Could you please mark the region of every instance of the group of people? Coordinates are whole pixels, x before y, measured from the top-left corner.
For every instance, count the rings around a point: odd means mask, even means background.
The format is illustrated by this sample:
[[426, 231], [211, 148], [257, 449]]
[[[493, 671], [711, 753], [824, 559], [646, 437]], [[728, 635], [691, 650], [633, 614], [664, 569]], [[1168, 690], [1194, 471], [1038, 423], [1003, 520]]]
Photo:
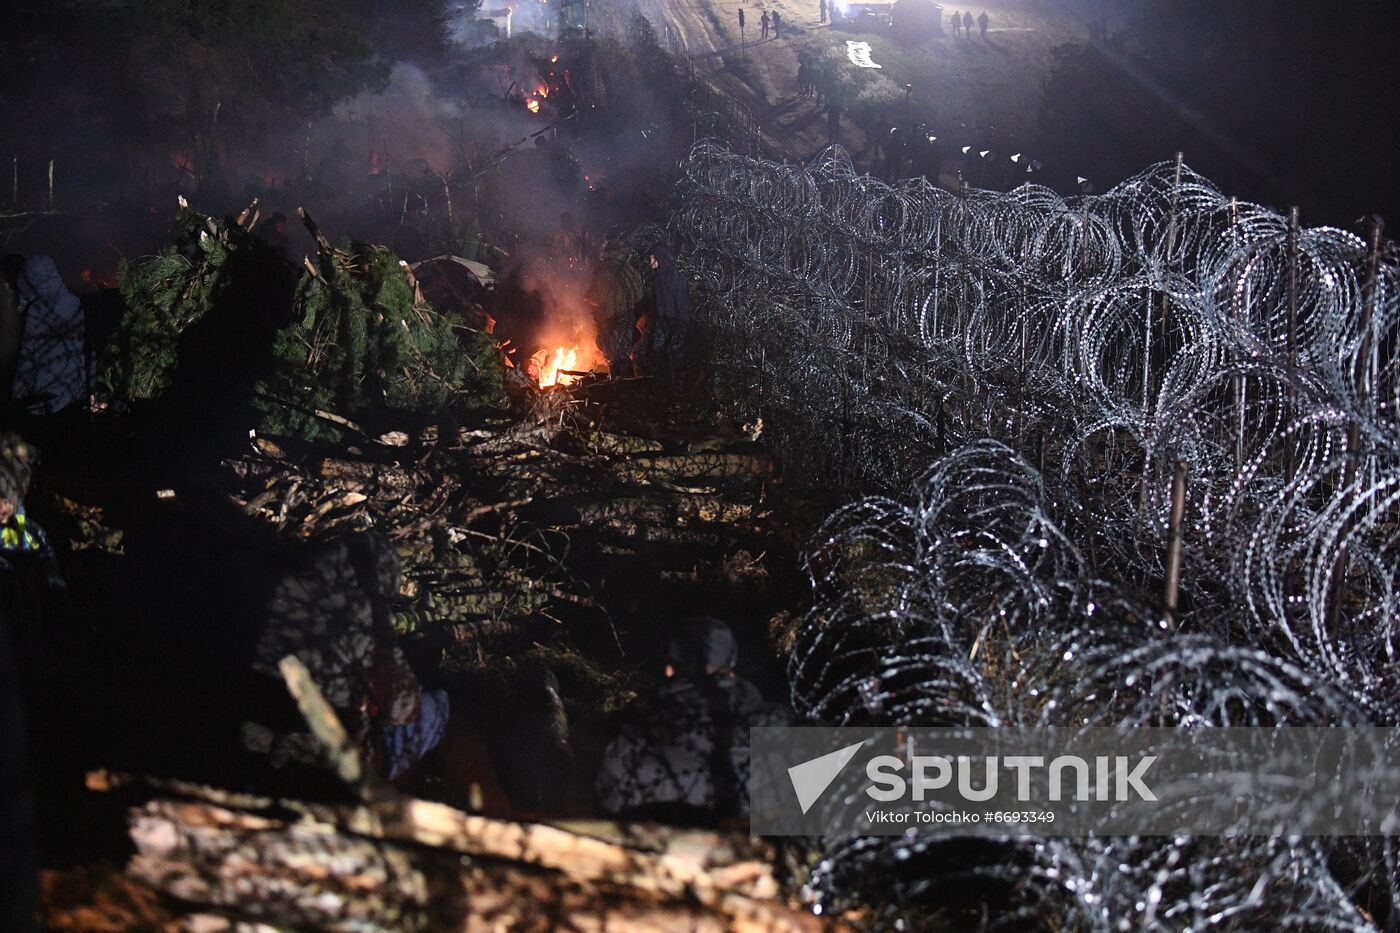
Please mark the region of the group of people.
[[[779, 11], [775, 10], [771, 11], [764, 10], [760, 16], [761, 32], [760, 40], [769, 39], [771, 30], [771, 36], [776, 39], [781, 37], [781, 17]], [[744, 9], [740, 8], [738, 12], [738, 20], [742, 37], [746, 24], [746, 14]]]
[[[951, 16], [952, 36], [957, 37], [961, 32], [964, 38], [970, 38], [974, 22], [974, 18], [969, 10], [961, 13], [954, 11]], [[976, 22], [980, 29], [980, 38], [986, 39], [989, 23], [988, 15], [985, 10], [977, 17]]]
[[[990, 21], [987, 13], [984, 9], [975, 20], [970, 11], [954, 11], [951, 15], [952, 32], [954, 37], [970, 38], [975, 23], [979, 29], [981, 39], [986, 40]], [[764, 10], [760, 18], [761, 30], [760, 40], [770, 38], [770, 27], [772, 38], [780, 38], [781, 20], [780, 13], [776, 10], [771, 11]], [[819, 23], [827, 23], [830, 7], [829, 0], [819, 0]], [[738, 12], [738, 20], [742, 37], [746, 24], [746, 12], [741, 7]]]

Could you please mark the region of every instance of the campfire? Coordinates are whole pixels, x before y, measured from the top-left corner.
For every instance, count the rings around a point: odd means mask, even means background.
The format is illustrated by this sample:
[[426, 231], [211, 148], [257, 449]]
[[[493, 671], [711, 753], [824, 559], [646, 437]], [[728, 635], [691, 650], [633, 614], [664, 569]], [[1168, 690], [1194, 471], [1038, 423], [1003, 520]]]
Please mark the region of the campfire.
[[[535, 380], [541, 389], [573, 385], [591, 373], [608, 371], [606, 359], [595, 343], [592, 322], [586, 319], [556, 317], [554, 325], [536, 333], [533, 342], [537, 348], [525, 365], [526, 374]], [[563, 312], [556, 305], [556, 314]]]
[[578, 384], [589, 374], [608, 374], [607, 355], [598, 347], [595, 314], [585, 295], [589, 279], [585, 271], [584, 251], [577, 228], [561, 219], [561, 226], [549, 243], [532, 250], [502, 275], [501, 283], [490, 295], [494, 318], [498, 318], [497, 339], [509, 365], [541, 390]]
[[591, 372], [607, 372], [606, 363], [590, 339], [568, 346], [559, 346], [552, 349], [543, 348], [535, 352], [530, 359], [526, 372], [535, 377], [541, 389], [574, 384]]
[[556, 348], [551, 359], [547, 350], [542, 350], [537, 354], [543, 361], [540, 367], [539, 383], [542, 388], [572, 384], [579, 376], [573, 375], [577, 370], [578, 347], [567, 348]]

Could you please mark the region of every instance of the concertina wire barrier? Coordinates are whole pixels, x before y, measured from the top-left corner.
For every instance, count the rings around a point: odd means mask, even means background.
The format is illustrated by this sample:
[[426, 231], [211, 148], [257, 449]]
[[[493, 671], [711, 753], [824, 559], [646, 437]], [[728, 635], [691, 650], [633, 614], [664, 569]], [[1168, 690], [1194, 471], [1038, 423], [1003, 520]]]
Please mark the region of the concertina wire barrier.
[[[702, 140], [686, 160], [668, 233], [697, 286], [696, 318], [709, 388], [738, 420], [762, 423], [792, 473], [870, 494], [831, 515], [806, 555], [814, 599], [788, 663], [794, 708], [810, 721], [836, 725], [1254, 726], [1400, 724], [1400, 666], [1397, 661], [1400, 464], [1400, 270], [1391, 243], [1329, 227], [1304, 228], [1291, 216], [1226, 197], [1180, 161], [1157, 164], [1101, 195], [1066, 198], [1042, 186], [951, 194], [917, 178], [892, 186], [856, 172], [845, 151], [832, 146], [804, 165], [755, 160]], [[1375, 929], [1376, 905], [1400, 923], [1400, 853], [1391, 839], [1130, 838], [980, 841], [886, 837], [828, 841], [810, 882], [814, 897], [836, 906], [880, 902], [890, 923], [972, 897], [989, 928], [1232, 928]], [[1177, 610], [1164, 609], [1173, 485], [1185, 489]]]

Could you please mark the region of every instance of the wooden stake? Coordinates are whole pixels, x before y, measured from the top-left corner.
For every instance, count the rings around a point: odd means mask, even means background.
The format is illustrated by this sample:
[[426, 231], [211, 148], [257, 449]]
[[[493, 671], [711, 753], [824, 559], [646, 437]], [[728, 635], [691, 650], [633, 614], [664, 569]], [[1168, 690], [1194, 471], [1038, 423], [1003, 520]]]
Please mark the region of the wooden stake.
[[1289, 222], [1287, 238], [1288, 267], [1287, 288], [1288, 307], [1287, 332], [1287, 343], [1290, 365], [1297, 366], [1296, 332], [1297, 328], [1297, 285], [1298, 273], [1299, 209], [1296, 205], [1289, 208]]
[[843, 480], [845, 479], [850, 457], [850, 435], [851, 431], [850, 410], [850, 385], [849, 374], [845, 373], [845, 366], [843, 365], [842, 409], [841, 434], [841, 471]]
[[[1372, 218], [1369, 229], [1367, 263], [1367, 279], [1364, 289], [1361, 321], [1362, 341], [1356, 357], [1355, 389], [1359, 402], [1368, 395], [1368, 366], [1371, 355], [1371, 330], [1377, 292], [1381, 226], [1377, 219]], [[1333, 567], [1326, 629], [1335, 635], [1340, 621], [1341, 604], [1345, 596], [1345, 584], [1349, 561], [1349, 548], [1346, 542], [1350, 522], [1346, 522], [1341, 535], [1342, 541]], [[1353, 419], [1348, 428], [1346, 463], [1341, 491], [1344, 496], [1355, 481], [1359, 469], [1360, 423]]]
[[390, 168], [390, 157], [386, 139], [381, 139], [381, 144], [383, 148], [383, 173], [386, 177], [387, 183], [387, 202], [391, 204], [394, 198], [393, 189], [393, 177]]
[[[1286, 343], [1289, 368], [1295, 371], [1298, 363], [1297, 354], [1297, 287], [1298, 265], [1299, 211], [1297, 205], [1289, 208], [1289, 223], [1287, 237], [1288, 270], [1287, 277], [1287, 324]], [[1284, 475], [1287, 482], [1292, 483], [1296, 469], [1293, 446], [1289, 444], [1285, 449]], [[1293, 408], [1294, 393], [1291, 385], [1288, 391], [1289, 409]]]
[[758, 414], [761, 418], [765, 409], [764, 405], [766, 394], [766, 345], [761, 344], [760, 348], [758, 398], [759, 396]]
[[1187, 467], [1185, 460], [1177, 460], [1174, 469], [1169, 527], [1169, 543], [1167, 559], [1164, 604], [1169, 627], [1175, 631], [1179, 601], [1179, 586], [1183, 537]]
[[[1236, 432], [1234, 450], [1235, 465], [1237, 470], [1242, 467], [1244, 458], [1245, 400], [1245, 387], [1243, 376], [1237, 373], [1232, 379], [1232, 385], [1236, 415]], [[1238, 247], [1238, 203], [1236, 198], [1232, 197], [1230, 202], [1231, 234], [1232, 244]], [[1240, 312], [1240, 306], [1232, 297], [1232, 302], [1237, 318]]]
[[1089, 241], [1088, 228], [1088, 200], [1086, 195], [1082, 208], [1081, 219], [1081, 233], [1080, 256], [1081, 269], [1087, 262], [1087, 257]]
[[405, 274], [408, 282], [413, 290], [416, 304], [420, 305], [425, 303], [425, 299], [419, 283], [409, 263], [401, 259], [399, 262], [400, 267]]
[[279, 669], [288, 689], [312, 732], [323, 746], [329, 760], [339, 776], [366, 802], [391, 799], [394, 793], [364, 765], [359, 747], [353, 743], [334, 710], [315, 683], [309, 671], [301, 660], [294, 655], [288, 655], [279, 662]]

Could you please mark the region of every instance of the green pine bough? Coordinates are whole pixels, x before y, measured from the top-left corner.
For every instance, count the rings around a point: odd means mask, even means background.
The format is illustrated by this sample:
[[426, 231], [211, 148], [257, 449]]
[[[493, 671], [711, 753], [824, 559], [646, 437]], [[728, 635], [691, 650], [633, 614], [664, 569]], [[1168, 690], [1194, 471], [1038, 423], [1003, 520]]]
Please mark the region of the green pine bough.
[[[99, 393], [121, 403], [155, 400], [165, 395], [177, 378], [180, 361], [189, 354], [198, 324], [209, 318], [246, 313], [248, 304], [261, 304], [261, 292], [271, 283], [292, 281], [285, 261], [263, 240], [234, 222], [214, 220], [182, 206], [179, 216], [176, 242], [155, 256], [120, 263], [117, 282], [126, 309], [114, 336], [98, 357], [95, 382]], [[269, 309], [258, 307], [254, 313], [263, 313]]]
[[376, 432], [452, 408], [483, 409], [501, 407], [504, 399], [504, 365], [491, 335], [453, 324], [421, 299], [397, 257], [385, 247], [351, 241], [330, 252], [323, 251], [315, 274], [307, 271], [296, 288], [294, 321], [274, 336], [272, 373], [258, 388], [255, 404], [263, 413], [261, 430], [315, 440], [340, 440], [349, 428], [323, 415], [329, 412]]
[[320, 237], [319, 263], [294, 280], [294, 269], [272, 246], [236, 221], [209, 218], [182, 205], [176, 242], [158, 255], [121, 264], [118, 283], [126, 308], [117, 331], [98, 359], [97, 390], [110, 400], [126, 404], [172, 398], [193, 385], [200, 405], [252, 406], [261, 431], [311, 440], [341, 440], [360, 431], [377, 432], [423, 424], [446, 411], [498, 409], [505, 404], [503, 360], [492, 336], [454, 323], [424, 302], [404, 265], [385, 247], [349, 241], [334, 249]]

